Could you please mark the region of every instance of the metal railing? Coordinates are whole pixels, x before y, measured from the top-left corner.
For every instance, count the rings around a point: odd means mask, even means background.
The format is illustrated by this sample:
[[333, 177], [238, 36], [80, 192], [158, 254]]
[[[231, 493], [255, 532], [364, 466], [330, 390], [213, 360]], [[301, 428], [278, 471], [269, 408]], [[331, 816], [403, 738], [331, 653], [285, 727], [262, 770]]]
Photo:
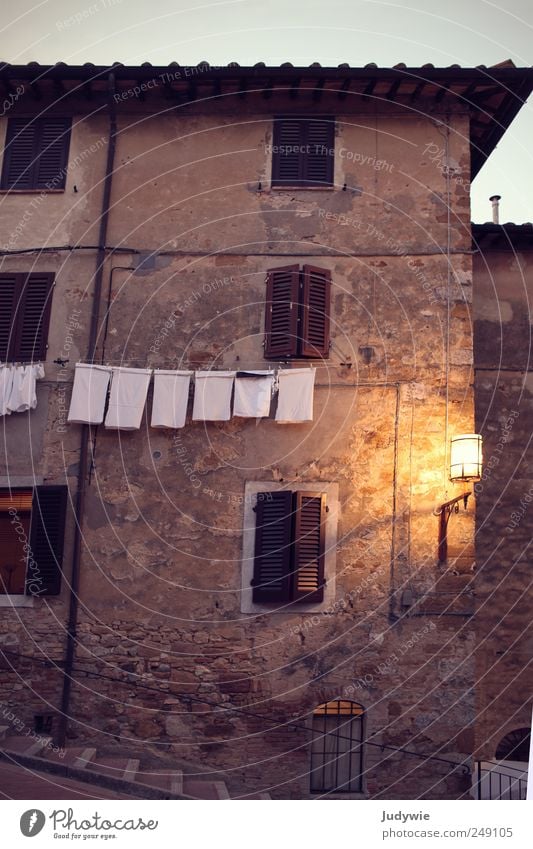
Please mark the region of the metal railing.
[[502, 761], [497, 762], [477, 761], [475, 773], [476, 795], [477, 800], [525, 800], [527, 789], [527, 763], [523, 769], [511, 766]]

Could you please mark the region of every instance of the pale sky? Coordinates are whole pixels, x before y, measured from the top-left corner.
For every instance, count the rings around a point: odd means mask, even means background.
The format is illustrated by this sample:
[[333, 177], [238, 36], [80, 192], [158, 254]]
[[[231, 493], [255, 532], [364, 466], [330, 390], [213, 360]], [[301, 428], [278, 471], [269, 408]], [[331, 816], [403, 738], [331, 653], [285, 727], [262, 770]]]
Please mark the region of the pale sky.
[[[533, 66], [533, 5], [530, 0], [406, 0], [233, 0], [202, 1], [178, 0], [3, 0], [0, 30], [0, 58], [13, 63], [36, 61], [45, 64], [57, 62], [106, 64], [117, 60], [129, 65], [148, 61], [154, 64], [196, 64], [203, 59], [214, 65], [235, 61], [246, 65], [261, 61], [275, 66], [285, 61], [306, 66], [314, 61], [335, 66], [344, 61], [356, 67], [373, 61], [384, 68], [402, 62], [412, 67], [430, 62], [437, 66], [491, 64], [510, 58], [519, 66]], [[474, 221], [490, 220], [489, 194], [502, 194], [501, 221], [533, 221], [533, 166], [532, 157], [533, 119], [530, 99], [472, 185], [472, 217]]]

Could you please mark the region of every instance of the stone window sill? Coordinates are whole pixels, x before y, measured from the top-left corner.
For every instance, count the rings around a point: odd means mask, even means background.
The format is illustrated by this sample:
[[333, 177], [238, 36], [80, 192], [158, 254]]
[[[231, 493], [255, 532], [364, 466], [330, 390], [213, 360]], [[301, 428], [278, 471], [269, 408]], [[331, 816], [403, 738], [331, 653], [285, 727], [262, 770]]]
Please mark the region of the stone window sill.
[[34, 597], [30, 595], [18, 594], [4, 594], [0, 596], [0, 608], [8, 608], [34, 607]]

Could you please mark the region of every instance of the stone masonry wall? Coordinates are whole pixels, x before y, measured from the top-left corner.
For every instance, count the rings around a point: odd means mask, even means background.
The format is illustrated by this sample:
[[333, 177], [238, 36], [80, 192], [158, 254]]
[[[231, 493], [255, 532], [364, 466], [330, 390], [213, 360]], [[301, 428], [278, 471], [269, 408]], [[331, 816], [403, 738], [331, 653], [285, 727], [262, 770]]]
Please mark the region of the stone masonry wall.
[[[267, 790], [277, 798], [308, 797], [310, 714], [319, 703], [342, 696], [365, 706], [364, 794], [375, 797], [450, 798], [469, 792], [463, 770], [395, 752], [397, 747], [458, 762], [468, 758], [473, 746], [473, 512], [460, 513], [450, 525], [448, 564], [437, 565], [437, 505], [462, 491], [447, 481], [447, 436], [473, 428], [471, 274], [468, 195], [463, 181], [455, 181], [425, 153], [428, 143], [443, 145], [443, 129], [430, 117], [401, 115], [388, 108], [337, 116], [335, 189], [320, 191], [276, 191], [269, 189], [271, 120], [264, 102], [256, 110], [236, 117], [229, 108], [216, 116], [200, 111], [144, 117], [121, 112], [108, 244], [124, 248], [106, 261], [104, 293], [114, 266], [107, 336], [103, 336], [104, 298], [99, 352], [107, 363], [139, 366], [263, 368], [265, 271], [289, 263], [322, 265], [332, 271], [332, 345], [330, 359], [317, 365], [314, 422], [290, 426], [236, 419], [220, 424], [190, 423], [179, 432], [151, 430], [145, 418], [139, 433], [95, 431], [84, 528], [79, 634], [69, 740], [131, 751], [171, 764], [185, 760], [206, 771], [221, 771], [235, 792]], [[244, 491], [248, 481], [339, 484], [334, 604], [319, 612], [242, 614], [240, 600]], [[35, 264], [58, 270], [46, 382], [39, 389], [39, 411], [21, 419], [32, 425], [12, 448], [20, 475], [32, 473], [23, 446], [34, 445], [37, 466], [45, 480], [76, 479], [80, 427], [54, 427], [61, 417], [59, 383], [52, 361], [61, 342], [70, 297], [82, 312], [66, 374], [71, 381], [75, 359], [85, 353], [95, 255], [81, 253], [40, 256]], [[57, 243], [94, 244], [105, 152], [104, 145], [78, 166], [84, 197], [77, 202], [70, 173], [65, 194], [46, 198], [17, 243], [22, 247], [52, 239]], [[70, 565], [68, 544], [62, 597], [30, 608], [0, 609], [1, 639], [22, 654], [61, 659]], [[57, 706], [60, 677], [36, 662], [24, 667], [24, 690], [17, 669], [7, 670], [1, 695], [30, 722], [43, 693]], [[443, 117], [450, 124], [449, 165], [468, 172], [467, 117], [454, 113]], [[105, 130], [82, 115], [74, 135], [74, 156]], [[2, 227], [28, 203], [18, 197], [0, 207]], [[151, 268], [139, 269], [139, 251], [160, 250]], [[27, 267], [25, 259], [8, 257], [3, 267]]]

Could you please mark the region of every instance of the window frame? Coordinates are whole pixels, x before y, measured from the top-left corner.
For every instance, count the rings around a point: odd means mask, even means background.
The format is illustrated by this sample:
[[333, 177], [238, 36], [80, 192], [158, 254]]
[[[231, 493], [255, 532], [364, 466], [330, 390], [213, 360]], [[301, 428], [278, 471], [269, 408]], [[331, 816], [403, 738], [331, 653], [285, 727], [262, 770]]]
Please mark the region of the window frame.
[[[244, 498], [243, 539], [243, 547], [241, 577], [240, 609], [242, 613], [266, 613], [291, 616], [319, 612], [334, 605], [336, 588], [336, 557], [337, 529], [340, 508], [339, 501], [339, 484], [321, 481], [303, 483], [298, 481], [281, 483], [269, 481], [248, 481], [245, 486]], [[256, 514], [253, 509], [259, 492], [275, 492], [285, 490], [304, 493], [322, 493], [326, 495], [328, 509], [325, 515], [324, 592], [323, 600], [319, 602], [296, 602], [292, 601], [268, 603], [254, 601], [252, 581], [254, 576], [254, 565], [256, 522]]]
[[[9, 327], [5, 358], [0, 354], [0, 362], [11, 363], [23, 363], [42, 362], [46, 360], [48, 345], [53, 294], [55, 285], [55, 272], [17, 272], [9, 273], [3, 271], [0, 275], [0, 289], [4, 280], [14, 280], [13, 295], [8, 323]], [[21, 347], [23, 339], [25, 321], [28, 322], [27, 305], [28, 293], [32, 280], [35, 284], [39, 280], [43, 280], [47, 288], [44, 304], [41, 310], [40, 345], [36, 349], [34, 336], [34, 346], [31, 360], [21, 356]], [[0, 303], [2, 295], [0, 290]]]
[[[274, 115], [272, 139], [271, 188], [275, 190], [318, 190], [327, 191], [334, 189], [336, 122], [335, 115]], [[323, 156], [326, 163], [326, 182], [319, 182], [309, 178], [310, 151], [300, 151], [293, 156], [298, 156], [298, 179], [282, 180], [280, 175], [281, 169], [281, 148], [287, 146], [288, 142], [283, 139], [284, 122], [298, 122], [299, 126], [298, 145], [301, 148], [309, 146], [309, 130], [311, 124], [325, 123], [328, 127], [326, 138], [322, 145], [333, 151], [333, 156], [329, 152]]]
[[[346, 698], [334, 698], [320, 704], [313, 709], [311, 720], [312, 739], [310, 745], [309, 787], [311, 795], [334, 796], [355, 794], [360, 795], [364, 792], [364, 762], [366, 711], [362, 704]], [[338, 778], [339, 765], [346, 752], [339, 753], [338, 740], [348, 738], [351, 743], [356, 743], [356, 752], [349, 751], [349, 766], [352, 766], [352, 753], [358, 761], [358, 768], [354, 775], [349, 768], [348, 788], [343, 784], [339, 785]], [[327, 738], [333, 738], [337, 740], [336, 750], [336, 757], [328, 761], [324, 760], [329, 755], [327, 743]], [[336, 779], [331, 786], [327, 786], [326, 777], [326, 770], [328, 766], [335, 771]], [[327, 717], [340, 719], [337, 725], [329, 731], [325, 728]], [[341, 712], [341, 706], [349, 704], [361, 710], [352, 714]], [[319, 718], [323, 718], [324, 728], [315, 728]], [[359, 734], [355, 737], [353, 733], [353, 728], [356, 722], [359, 728]], [[315, 773], [322, 769], [322, 781], [321, 783]], [[328, 708], [337, 705], [337, 712], [332, 710], [328, 712]], [[317, 753], [315, 745], [318, 741], [322, 741]], [[346, 722], [340, 723], [341, 717], [346, 717]], [[326, 709], [320, 713], [320, 708]]]
[[[34, 479], [27, 483], [18, 480], [10, 482], [0, 477], [0, 492], [14, 493], [31, 490], [32, 494], [29, 529], [24, 538], [19, 540], [26, 558], [25, 568], [24, 589], [23, 593], [8, 593], [0, 592], [0, 607], [18, 607], [33, 606], [35, 598], [43, 598], [58, 597], [61, 592], [66, 531], [68, 496], [68, 486], [64, 484], [44, 484]], [[56, 498], [53, 513], [45, 511], [50, 510], [50, 503], [46, 504], [47, 497]], [[34, 565], [34, 573], [30, 575], [29, 568], [30, 558]], [[45, 517], [53, 516], [52, 521], [47, 523]], [[40, 552], [44, 556], [39, 565]], [[24, 552], [24, 546], [28, 546], [28, 551]]]
[[[64, 192], [66, 185], [72, 128], [72, 117], [63, 115], [49, 115], [44, 117], [22, 116], [16, 116], [8, 118], [4, 144], [2, 166], [0, 176], [0, 191], [17, 193], [32, 192]], [[39, 168], [42, 163], [41, 157], [51, 145], [44, 146], [43, 137], [46, 124], [50, 125], [53, 122], [62, 122], [64, 130], [58, 137], [61, 143], [59, 174], [62, 178], [58, 182], [55, 177], [46, 181], [39, 179]], [[35, 131], [32, 143], [31, 161], [24, 170], [26, 185], [16, 185], [20, 178], [14, 181], [8, 179], [13, 155], [16, 150], [17, 138], [21, 135], [25, 128], [30, 126], [34, 127]], [[54, 186], [48, 185], [54, 181]]]

